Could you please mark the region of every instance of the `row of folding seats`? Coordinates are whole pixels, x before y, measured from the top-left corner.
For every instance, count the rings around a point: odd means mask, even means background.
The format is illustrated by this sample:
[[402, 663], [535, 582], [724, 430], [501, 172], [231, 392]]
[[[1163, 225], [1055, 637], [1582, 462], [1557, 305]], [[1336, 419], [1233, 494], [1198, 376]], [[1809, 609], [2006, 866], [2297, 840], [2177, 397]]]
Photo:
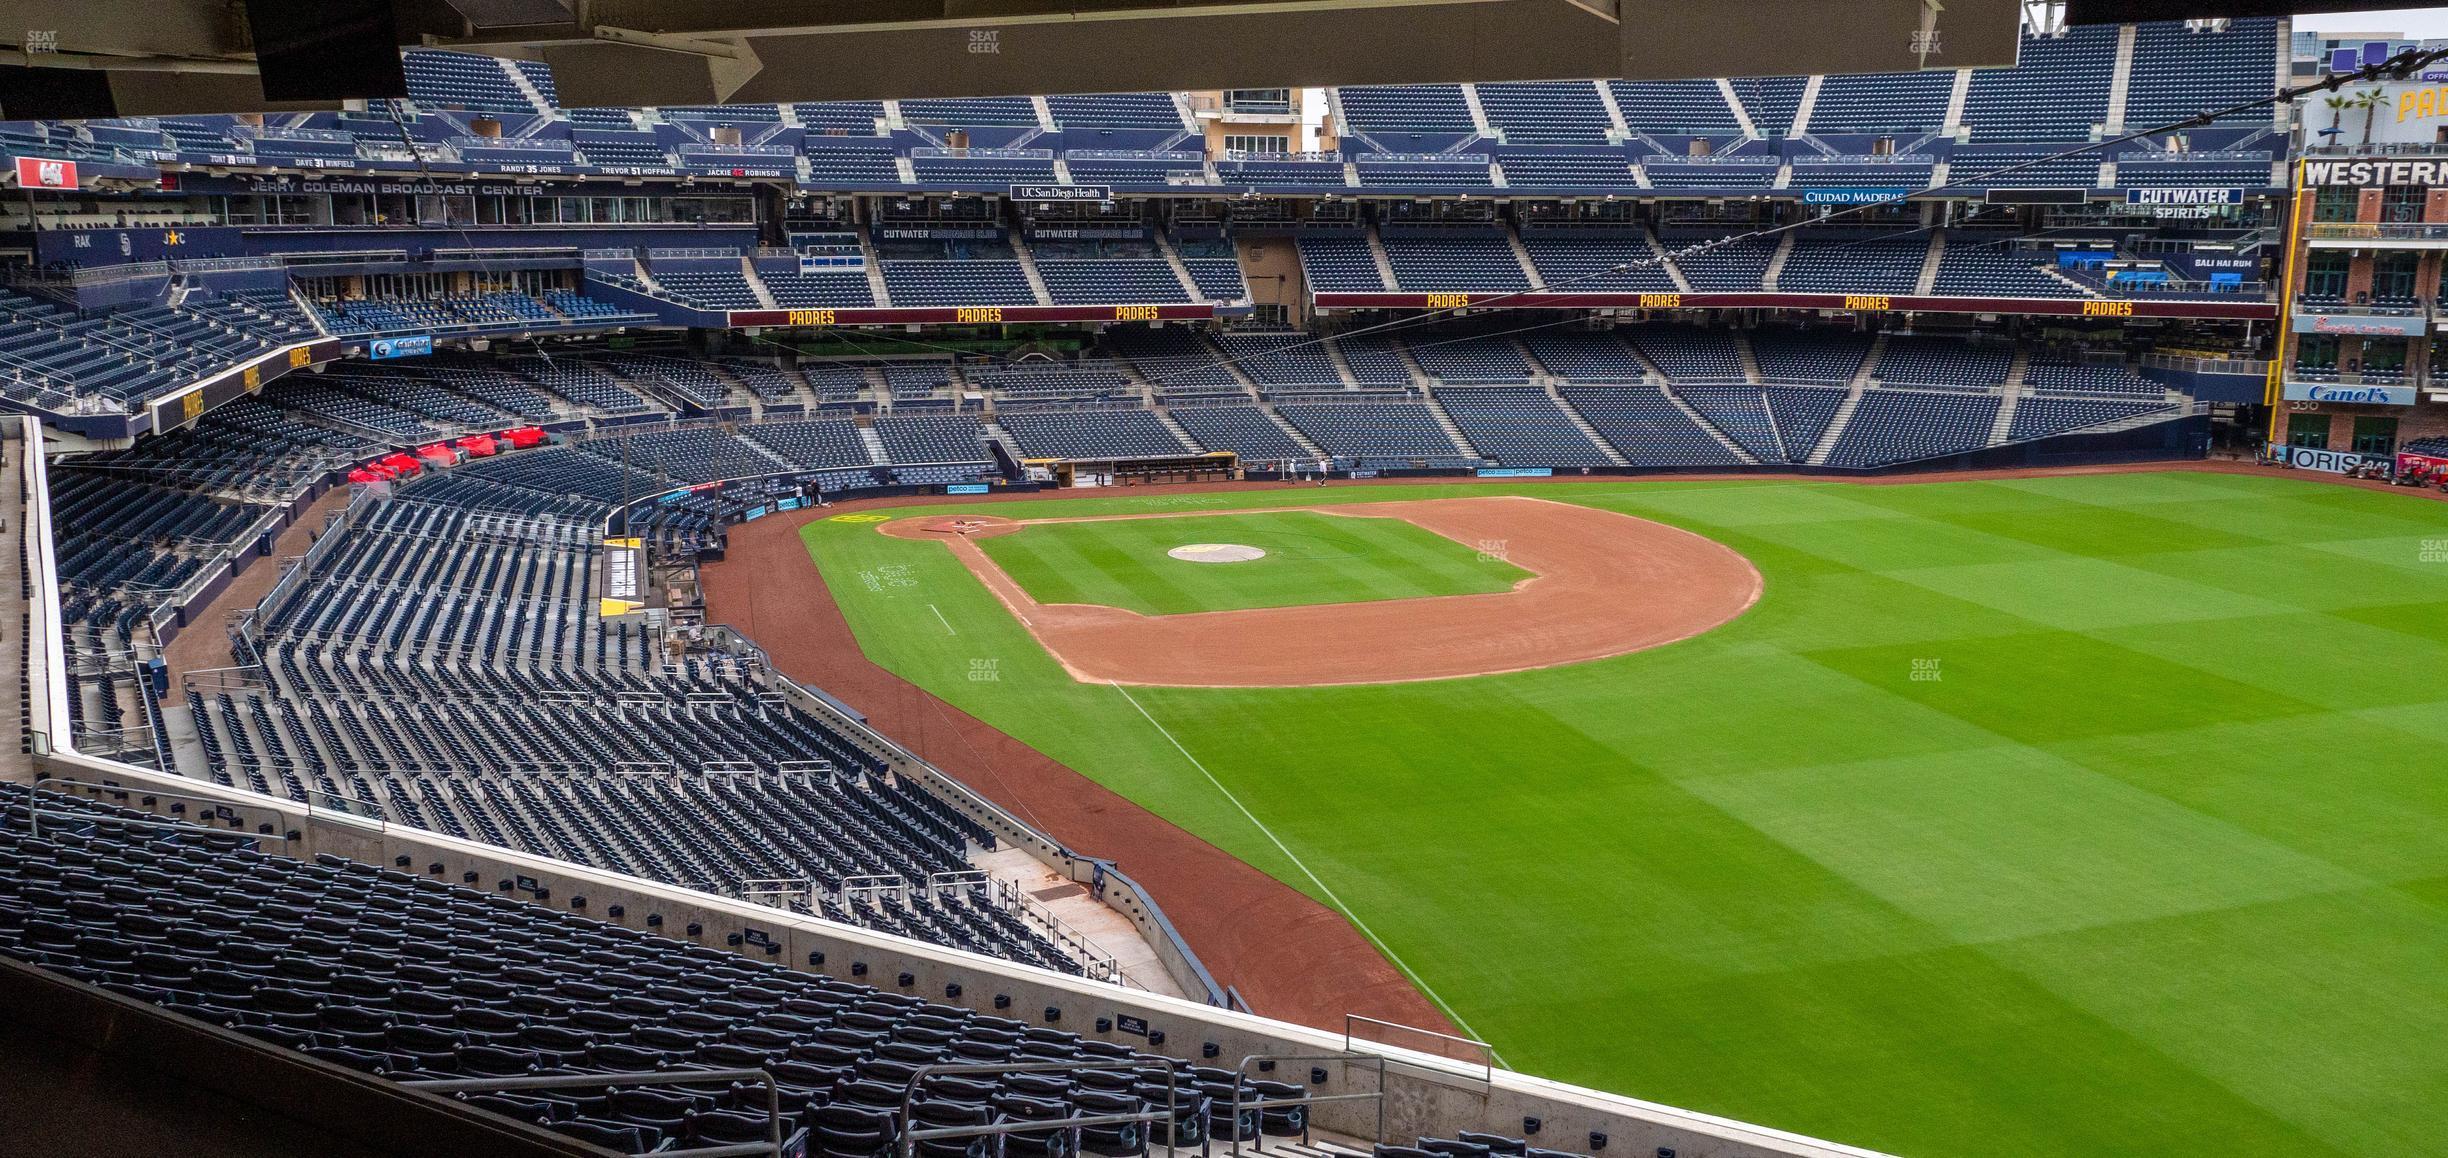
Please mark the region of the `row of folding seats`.
[[975, 258], [960, 260], [918, 260], [886, 258], [881, 266], [890, 300], [897, 305], [988, 305], [1037, 304], [1038, 298], [1017, 260]]
[[1901, 295], [1913, 293], [1929, 250], [1928, 237], [1917, 235], [1908, 239], [1825, 239], [1796, 235], [1778, 276], [1777, 287], [1781, 292]]
[[1381, 241], [1399, 289], [1415, 292], [1513, 293], [1530, 289], [1529, 279], [1501, 225], [1481, 230], [1445, 230], [1432, 235], [1386, 234]]
[[817, 468], [870, 465], [871, 457], [856, 429], [848, 420], [815, 419], [802, 421], [765, 422], [743, 427], [740, 433], [773, 453], [799, 466]]
[[2005, 383], [2013, 360], [2012, 348], [2006, 344], [1922, 335], [1890, 336], [1872, 373], [1879, 383], [1971, 387], [1991, 387]]
[[1436, 399], [1467, 440], [1483, 455], [1503, 465], [1569, 467], [1606, 465], [1611, 461], [1544, 389], [1516, 386], [1439, 389]]
[[1169, 431], [1152, 410], [1134, 408], [1091, 410], [1000, 410], [997, 417], [1000, 425], [1009, 432], [1025, 456], [1033, 458], [1098, 460], [1180, 456], [1196, 450]]
[[1746, 335], [1763, 378], [1777, 382], [1842, 385], [1850, 382], [1867, 358], [1873, 343], [1868, 335], [1780, 329], [1776, 330], [1755, 330]]
[[1642, 466], [1713, 466], [1738, 464], [1740, 460], [1655, 386], [1620, 386], [1616, 387], [1571, 387], [1562, 392], [1567, 401], [1631, 464]]
[[1240, 380], [1233, 375], [1219, 349], [1210, 346], [1195, 330], [1178, 327], [1117, 327], [1105, 331], [1100, 340], [1120, 361], [1127, 363], [1161, 395], [1186, 394], [1239, 393], [1244, 390]]
[[1153, 258], [1050, 259], [1040, 256], [1035, 263], [1051, 299], [1057, 303], [1171, 303], [1192, 301], [1190, 294], [1165, 260]]
[[2008, 440], [2018, 441], [2055, 435], [2154, 413], [2166, 413], [2172, 416], [2182, 410], [2162, 400], [2099, 398], [2059, 398], [2027, 397], [2019, 400], [2009, 428]]
[[1481, 83], [1474, 86], [1489, 123], [1500, 132], [1507, 143], [1518, 145], [1606, 145], [1612, 136], [1612, 121], [1593, 81], [1544, 81], [1540, 82]]
[[1523, 245], [1546, 287], [1562, 292], [1583, 293], [1672, 293], [1678, 289], [1667, 266], [1642, 239], [1585, 239], [1560, 232], [1524, 231]]
[[1614, 383], [1643, 381], [1647, 370], [1616, 331], [1581, 332], [1544, 329], [1524, 334], [1522, 339], [1538, 362], [1553, 376], [1580, 383]]
[[[791, 969], [775, 962], [673, 940], [495, 894], [331, 857], [309, 862], [258, 852], [244, 836], [180, 824], [114, 805], [0, 784], [0, 954], [334, 1063], [400, 1080], [758, 1067], [775, 1077], [790, 1143], [826, 1158], [883, 1158], [908, 1127], [1049, 1121], [1091, 1113], [1128, 1114], [1172, 1102], [1147, 1128], [1019, 1131], [1005, 1145], [1028, 1158], [1144, 1154], [1147, 1143], [1306, 1136], [1305, 1087], [1190, 1064], [1059, 1031]], [[624, 1151], [761, 1142], [772, 1128], [764, 1086], [709, 1082], [466, 1096], [473, 1104]], [[1081, 1071], [941, 1076], [920, 1083], [920, 1103], [903, 1119], [904, 1091], [925, 1065], [953, 1062], [1083, 1062]], [[933, 1158], [959, 1158], [967, 1142], [918, 1143]], [[34, 806], [48, 813], [41, 838], [25, 833]]]
[[1407, 344], [1414, 358], [1434, 382], [1458, 384], [1496, 384], [1519, 383], [1528, 380], [1534, 371], [1519, 349], [1508, 336], [1463, 335], [1459, 336], [1416, 335]]
[[1279, 403], [1277, 411], [1312, 442], [1338, 458], [1359, 464], [1401, 466], [1420, 461], [1437, 466], [1474, 464], [1475, 460], [1452, 441], [1425, 403], [1416, 401], [1333, 402]]
[[1167, 413], [1205, 449], [1234, 451], [1245, 465], [1308, 461], [1317, 457], [1301, 445], [1261, 408], [1250, 404], [1175, 406]]
[[2018, 239], [1949, 233], [1932, 290], [1941, 295], [2063, 298], [2080, 296], [2079, 290], [2044, 271], [2041, 266], [2054, 260], [2054, 252], [2021, 247]]
[[1866, 389], [1826, 462], [1839, 467], [1872, 467], [1936, 457], [1986, 447], [2002, 401], [1998, 395], [1878, 389]]
[[1363, 237], [1304, 235], [1297, 240], [1297, 248], [1305, 281], [1313, 292], [1382, 292], [1389, 289], [1376, 263], [1367, 240]]

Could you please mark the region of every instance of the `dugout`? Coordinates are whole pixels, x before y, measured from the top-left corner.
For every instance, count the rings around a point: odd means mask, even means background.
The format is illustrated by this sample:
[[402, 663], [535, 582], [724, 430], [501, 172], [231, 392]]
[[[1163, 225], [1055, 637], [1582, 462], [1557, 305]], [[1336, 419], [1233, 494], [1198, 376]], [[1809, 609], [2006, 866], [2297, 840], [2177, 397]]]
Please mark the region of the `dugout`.
[[1105, 459], [1023, 459], [1023, 465], [1047, 470], [1061, 487], [1090, 486], [1148, 486], [1204, 482], [1237, 481], [1243, 476], [1236, 452], [1220, 450], [1191, 455]]

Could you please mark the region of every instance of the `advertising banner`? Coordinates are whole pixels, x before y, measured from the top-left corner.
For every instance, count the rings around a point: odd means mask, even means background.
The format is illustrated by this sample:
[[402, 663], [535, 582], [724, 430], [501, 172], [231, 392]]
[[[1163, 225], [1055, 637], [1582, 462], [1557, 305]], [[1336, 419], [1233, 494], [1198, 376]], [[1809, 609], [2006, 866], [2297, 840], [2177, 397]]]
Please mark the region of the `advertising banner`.
[[2286, 447], [2286, 464], [2296, 468], [2343, 474], [2367, 461], [2372, 457], [2354, 453], [2302, 447]]
[[1801, 192], [1802, 203], [1808, 205], [1856, 205], [1881, 203], [1910, 195], [1915, 190], [1905, 187], [1829, 187], [1825, 188], [1804, 188]]
[[2425, 331], [2425, 321], [2419, 316], [2401, 316], [2334, 314], [2297, 314], [2293, 319], [2291, 327], [2294, 332], [2351, 336], [2421, 336]]
[[2174, 187], [2140, 188], [2128, 188], [2126, 201], [2129, 205], [2154, 206], [2240, 205], [2245, 202], [2245, 191], [2241, 188], [2193, 187]]
[[2410, 386], [2379, 386], [2324, 383], [2286, 382], [2283, 389], [2285, 400], [2399, 406], [2415, 405], [2415, 389]]
[[368, 356], [372, 359], [385, 359], [429, 355], [433, 353], [433, 338], [427, 335], [401, 337], [377, 338], [368, 341]]
[[1109, 186], [1086, 185], [1014, 184], [1009, 187], [1009, 199], [1016, 201], [1047, 202], [1102, 202], [1114, 199]]
[[76, 162], [62, 159], [19, 157], [15, 159], [16, 178], [21, 187], [30, 189], [37, 188], [67, 189], [78, 187], [78, 171]]

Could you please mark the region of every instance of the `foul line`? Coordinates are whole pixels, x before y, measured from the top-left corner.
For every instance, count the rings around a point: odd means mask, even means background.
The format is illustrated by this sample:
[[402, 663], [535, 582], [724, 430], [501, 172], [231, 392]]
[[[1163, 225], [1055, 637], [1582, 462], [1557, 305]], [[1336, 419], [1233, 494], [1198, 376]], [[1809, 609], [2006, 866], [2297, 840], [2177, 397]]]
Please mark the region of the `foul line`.
[[[1465, 1033], [1476, 1039], [1481, 1036], [1381, 939], [1357, 915], [1339, 896], [1266, 825], [1261, 821], [1163, 725], [1152, 716], [1122, 684], [1109, 682], [1202, 776], [1315, 885], [1331, 904], [1339, 911], [1441, 1010]], [[1497, 1065], [1509, 1069], [1509, 1065], [1490, 1043], [1487, 1050]]]
[[930, 603], [929, 607], [944, 627], [949, 635], [957, 636], [957, 631], [935, 604]]

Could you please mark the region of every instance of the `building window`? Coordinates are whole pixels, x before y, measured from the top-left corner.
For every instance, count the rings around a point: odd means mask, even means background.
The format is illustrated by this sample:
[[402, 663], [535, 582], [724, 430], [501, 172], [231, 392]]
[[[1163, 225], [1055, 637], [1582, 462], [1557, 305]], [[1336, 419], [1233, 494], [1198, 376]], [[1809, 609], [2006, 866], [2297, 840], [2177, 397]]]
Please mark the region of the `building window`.
[[1230, 152], [1257, 153], [1290, 153], [1290, 138], [1283, 135], [1227, 135], [1224, 139], [1225, 148]]
[[1278, 88], [1274, 89], [1257, 89], [1225, 90], [1224, 103], [1227, 111], [1254, 115], [1291, 115], [1291, 89]]
[[2362, 454], [2387, 455], [2396, 452], [2398, 418], [2386, 416], [2356, 416], [2354, 420], [2352, 451]]
[[2428, 189], [2420, 186], [2390, 186], [2383, 192], [2382, 221], [2392, 223], [2416, 223], [2422, 220]]
[[2416, 275], [2419, 255], [2407, 250], [2380, 253], [2374, 260], [2373, 280], [2371, 293], [2375, 302], [2410, 301], [2416, 297]]
[[2291, 414], [2288, 419], [2287, 442], [2290, 446], [2314, 449], [2327, 449], [2329, 418], [2326, 414]]
[[2408, 342], [2388, 339], [2365, 339], [2361, 356], [2362, 372], [2366, 374], [2400, 375], [2404, 373], [2408, 356]]
[[2324, 186], [2317, 192], [2314, 210], [2314, 220], [2325, 222], [2349, 222], [2356, 220], [2361, 190], [2352, 187], [2334, 186]]
[[2306, 266], [2305, 297], [2343, 300], [2351, 257], [2345, 250], [2320, 250], [2310, 253]]

